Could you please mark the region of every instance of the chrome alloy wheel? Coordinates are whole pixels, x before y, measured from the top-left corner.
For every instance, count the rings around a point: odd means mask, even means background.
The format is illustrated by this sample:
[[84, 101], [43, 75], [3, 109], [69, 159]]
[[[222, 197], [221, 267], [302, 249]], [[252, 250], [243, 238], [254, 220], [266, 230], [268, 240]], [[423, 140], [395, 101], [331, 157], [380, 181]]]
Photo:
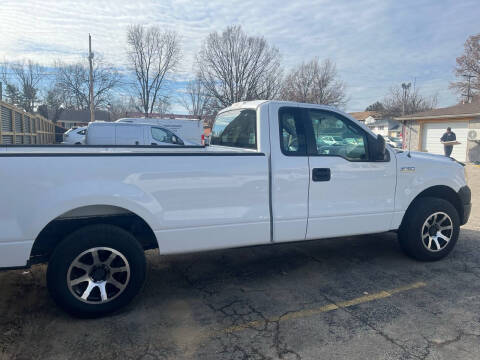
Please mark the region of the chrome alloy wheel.
[[117, 250], [107, 247], [96, 247], [87, 250], [78, 255], [71, 264], [67, 273], [67, 282], [69, 290], [78, 300], [92, 304], [100, 304], [108, 302], [119, 296], [126, 288], [129, 282], [130, 276], [130, 266], [125, 256]]
[[428, 217], [424, 223], [421, 230], [422, 242], [424, 246], [428, 251], [437, 252], [444, 249], [450, 241], [453, 235], [453, 224], [451, 219], [446, 213], [442, 212], [436, 212]]

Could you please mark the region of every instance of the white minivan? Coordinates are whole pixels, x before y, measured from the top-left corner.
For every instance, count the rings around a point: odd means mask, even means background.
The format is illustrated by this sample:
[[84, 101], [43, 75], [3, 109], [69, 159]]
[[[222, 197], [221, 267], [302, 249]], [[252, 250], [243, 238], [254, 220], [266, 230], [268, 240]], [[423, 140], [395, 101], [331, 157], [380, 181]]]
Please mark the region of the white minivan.
[[121, 118], [115, 122], [121, 123], [144, 124], [156, 125], [169, 130], [173, 132], [180, 137], [183, 141], [187, 141], [193, 144], [200, 145], [204, 145], [204, 133], [203, 122], [202, 120], [184, 119], [172, 119], [150, 118]]
[[190, 142], [186, 142], [171, 131], [163, 127], [147, 124], [139, 124], [112, 122], [104, 122], [96, 121], [88, 125], [85, 143], [87, 145], [154, 145], [192, 145]]

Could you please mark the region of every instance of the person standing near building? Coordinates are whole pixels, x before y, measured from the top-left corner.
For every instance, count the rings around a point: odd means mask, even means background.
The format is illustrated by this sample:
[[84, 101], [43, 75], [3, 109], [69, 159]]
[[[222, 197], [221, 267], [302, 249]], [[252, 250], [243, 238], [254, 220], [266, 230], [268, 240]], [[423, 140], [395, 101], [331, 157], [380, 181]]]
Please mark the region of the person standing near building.
[[[447, 127], [446, 131], [441, 138], [441, 142], [445, 142], [454, 141], [456, 140], [456, 136], [454, 132], [452, 132], [450, 127]], [[453, 145], [450, 145], [444, 144], [444, 150], [445, 156], [450, 157], [451, 154], [453, 149]]]

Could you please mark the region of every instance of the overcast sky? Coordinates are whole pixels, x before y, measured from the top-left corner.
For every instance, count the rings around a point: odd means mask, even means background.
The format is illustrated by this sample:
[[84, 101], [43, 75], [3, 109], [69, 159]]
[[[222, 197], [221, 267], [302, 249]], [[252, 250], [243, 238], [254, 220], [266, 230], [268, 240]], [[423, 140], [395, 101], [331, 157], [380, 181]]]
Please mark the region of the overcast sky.
[[178, 80], [186, 79], [192, 74], [194, 56], [208, 32], [219, 31], [232, 24], [240, 24], [250, 35], [261, 35], [281, 50], [284, 66], [287, 70], [296, 64], [314, 57], [329, 58], [336, 62], [339, 74], [346, 84], [348, 97], [347, 111], [362, 110], [371, 103], [382, 99], [392, 85], [415, 80], [425, 94], [438, 94], [439, 106], [447, 106], [456, 102], [457, 96], [447, 87], [454, 78], [453, 71], [455, 60], [463, 51], [463, 44], [468, 36], [480, 32], [480, 0], [426, 0], [356, 1], [338, 0], [330, 1], [300, 0], [290, 1], [268, 0], [210, 0], [206, 1], [132, 0], [83, 0], [79, 1], [37, 0], [0, 0], [0, 59], [13, 60], [31, 58], [47, 65], [60, 58], [66, 61], [73, 61], [86, 54], [88, 47], [88, 33], [92, 33], [94, 52], [102, 54], [106, 61], [121, 67], [126, 66], [125, 47], [127, 26], [131, 24], [157, 25], [179, 31], [182, 38], [182, 65]]

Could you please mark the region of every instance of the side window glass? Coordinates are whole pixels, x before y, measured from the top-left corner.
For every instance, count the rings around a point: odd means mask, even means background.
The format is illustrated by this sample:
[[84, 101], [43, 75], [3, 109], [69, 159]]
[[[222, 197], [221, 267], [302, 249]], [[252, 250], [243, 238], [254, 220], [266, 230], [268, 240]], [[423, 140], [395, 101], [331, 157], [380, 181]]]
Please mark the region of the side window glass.
[[317, 155], [334, 156], [339, 156], [351, 161], [363, 161], [368, 160], [366, 134], [360, 129], [352, 125], [349, 121], [338, 115], [327, 111], [315, 110], [308, 110], [308, 114], [313, 127], [317, 151]]
[[167, 143], [171, 143], [171, 140], [166, 131], [160, 128], [156, 128], [152, 127], [151, 130], [152, 138], [157, 141], [160, 142]]
[[306, 156], [306, 145], [305, 134], [301, 120], [300, 112], [298, 108], [281, 108], [279, 112], [280, 144], [282, 153], [286, 155], [302, 155]]

